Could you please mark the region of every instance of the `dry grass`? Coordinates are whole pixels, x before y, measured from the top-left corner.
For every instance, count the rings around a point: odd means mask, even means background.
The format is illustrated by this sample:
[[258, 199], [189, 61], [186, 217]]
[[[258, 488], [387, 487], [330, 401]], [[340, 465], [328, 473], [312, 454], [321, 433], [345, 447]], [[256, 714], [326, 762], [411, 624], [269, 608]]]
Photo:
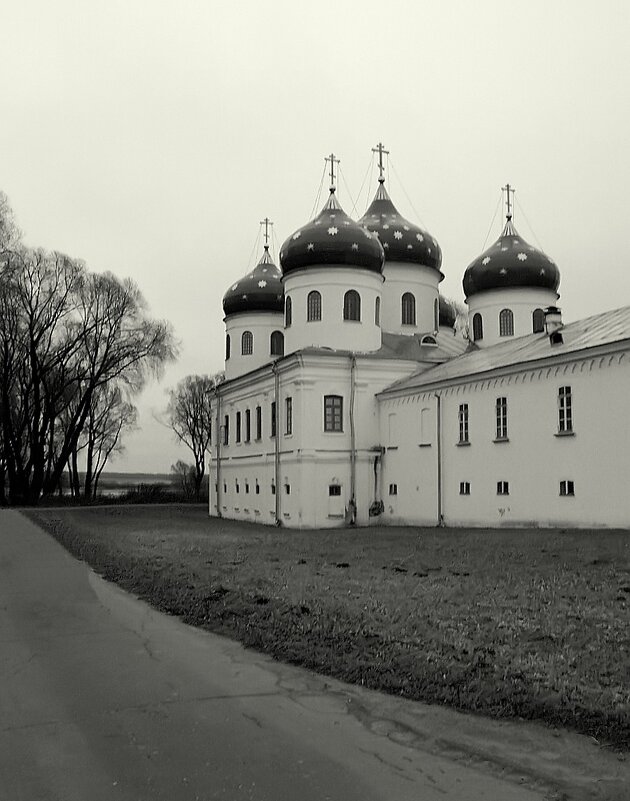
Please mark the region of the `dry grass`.
[[295, 532], [208, 518], [206, 510], [198, 507], [113, 508], [29, 512], [31, 518], [48, 528], [70, 551], [89, 562], [102, 575], [189, 623], [226, 634], [275, 657], [350, 681], [415, 699], [446, 704], [499, 717], [522, 717], [570, 727], [622, 748], [630, 749], [630, 535], [626, 532], [531, 530], [455, 530], [374, 528], [354, 530]]

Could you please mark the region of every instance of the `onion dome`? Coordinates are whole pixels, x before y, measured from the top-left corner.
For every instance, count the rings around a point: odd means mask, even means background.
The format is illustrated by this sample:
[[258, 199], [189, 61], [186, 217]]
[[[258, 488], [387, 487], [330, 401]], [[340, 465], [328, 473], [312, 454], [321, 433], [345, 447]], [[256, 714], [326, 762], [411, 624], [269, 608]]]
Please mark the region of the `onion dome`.
[[384, 185], [384, 178], [380, 176], [378, 189], [374, 199], [359, 223], [377, 234], [384, 248], [386, 261], [403, 262], [427, 266], [440, 272], [442, 257], [441, 249], [435, 239], [423, 229], [402, 217], [392, 202]]
[[455, 325], [457, 315], [457, 311], [454, 304], [439, 294], [439, 326], [443, 326], [453, 328]]
[[468, 266], [463, 277], [463, 288], [467, 298], [479, 292], [494, 289], [521, 287], [543, 288], [557, 291], [560, 280], [560, 274], [557, 266], [546, 254], [530, 245], [518, 234], [512, 222], [512, 215], [508, 212], [506, 224], [499, 239]]
[[384, 252], [378, 238], [364, 227], [353, 220], [343, 211], [336, 198], [334, 187], [331, 187], [328, 200], [318, 216], [290, 236], [283, 244], [280, 253], [280, 263], [284, 277], [293, 271], [324, 265], [362, 268], [381, 274], [384, 261]]
[[269, 246], [265, 244], [263, 256], [253, 271], [236, 282], [228, 289], [223, 298], [223, 309], [226, 316], [232, 314], [242, 312], [283, 312], [284, 304], [284, 294], [281, 279], [281, 272], [273, 262], [269, 253]]

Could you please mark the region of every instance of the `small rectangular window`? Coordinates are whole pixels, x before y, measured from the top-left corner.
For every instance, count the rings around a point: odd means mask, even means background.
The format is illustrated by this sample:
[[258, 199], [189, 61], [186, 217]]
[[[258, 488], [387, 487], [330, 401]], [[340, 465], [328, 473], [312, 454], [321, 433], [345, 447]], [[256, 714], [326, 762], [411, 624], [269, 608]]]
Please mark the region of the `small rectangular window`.
[[470, 482], [460, 482], [459, 489], [460, 496], [461, 495], [470, 495]]
[[271, 404], [271, 436], [272, 438], [276, 436], [276, 422], [277, 418], [276, 409], [276, 403], [274, 400]]
[[505, 481], [497, 481], [497, 495], [509, 495], [509, 482]]
[[574, 491], [574, 481], [570, 480], [564, 480], [560, 482], [560, 496], [574, 496], [575, 492]]
[[248, 494], [249, 494], [249, 483], [246, 482], [245, 485], [245, 493]]
[[235, 436], [236, 443], [241, 443], [241, 412], [237, 410], [236, 415], [236, 438]]
[[223, 490], [226, 495], [228, 491], [228, 488], [227, 483], [224, 483], [223, 486]]
[[496, 439], [507, 439], [508, 435], [507, 416], [507, 397], [500, 397], [496, 399]]
[[276, 488], [274, 484], [271, 484], [271, 494], [274, 495], [276, 494]]
[[259, 440], [262, 438], [262, 410], [261, 406], [256, 406], [256, 439]]
[[251, 438], [251, 410], [246, 408], [245, 415], [245, 442], [250, 442]]
[[458, 416], [459, 420], [459, 443], [469, 443], [469, 407], [468, 403], [459, 404], [459, 412]]
[[332, 497], [337, 497], [341, 496], [341, 486], [339, 485], [329, 485], [329, 496]]
[[560, 433], [568, 433], [573, 431], [572, 414], [572, 395], [570, 386], [561, 386], [558, 391], [558, 429]]
[[237, 494], [240, 492], [240, 488], [237, 480], [235, 483], [235, 490]]
[[343, 397], [334, 395], [329, 395], [324, 397], [324, 432], [343, 432]]
[[291, 492], [291, 487], [288, 483], [284, 485], [285, 490], [285, 494], [289, 495]]
[[229, 415], [225, 415], [224, 421], [223, 440], [223, 444], [227, 446], [229, 443]]
[[389, 485], [389, 495], [392, 496], [396, 496], [398, 493], [398, 489], [397, 484], [394, 483]]
[[285, 435], [292, 435], [293, 422], [292, 399], [290, 396], [285, 399]]
[[255, 494], [260, 494], [260, 487], [258, 483], [259, 482], [256, 482], [255, 487]]

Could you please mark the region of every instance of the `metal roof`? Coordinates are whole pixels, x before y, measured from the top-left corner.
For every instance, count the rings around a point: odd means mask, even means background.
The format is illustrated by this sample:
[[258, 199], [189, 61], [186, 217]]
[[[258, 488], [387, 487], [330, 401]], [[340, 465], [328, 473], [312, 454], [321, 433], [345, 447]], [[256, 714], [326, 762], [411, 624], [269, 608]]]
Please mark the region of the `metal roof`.
[[552, 344], [547, 333], [532, 334], [508, 340], [483, 349], [471, 344], [467, 352], [445, 363], [414, 375], [393, 384], [380, 394], [386, 394], [438, 384], [448, 384], [467, 377], [472, 377], [493, 371], [559, 357], [598, 347], [630, 340], [630, 306], [602, 313], [567, 324], [560, 329], [563, 343]]

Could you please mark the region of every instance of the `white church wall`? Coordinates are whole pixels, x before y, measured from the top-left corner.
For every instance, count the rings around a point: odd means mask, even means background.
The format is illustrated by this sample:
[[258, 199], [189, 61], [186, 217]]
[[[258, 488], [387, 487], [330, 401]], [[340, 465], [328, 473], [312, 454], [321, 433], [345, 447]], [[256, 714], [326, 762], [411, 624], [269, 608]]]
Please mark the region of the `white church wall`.
[[[382, 292], [381, 327], [386, 332], [407, 335], [432, 332], [435, 328], [434, 305], [438, 298], [438, 287], [441, 276], [437, 270], [421, 265], [386, 261], [383, 273], [385, 280]], [[414, 295], [416, 307], [416, 325], [402, 324], [402, 295], [408, 291]]]
[[[630, 385], [630, 354], [619, 353], [598, 355], [485, 380], [474, 380], [455, 387], [435, 389], [441, 397], [442, 433], [442, 488], [441, 509], [445, 525], [466, 526], [529, 526], [628, 527], [630, 523], [630, 495], [627, 488], [627, 477], [630, 473], [630, 425], [626, 408]], [[428, 524], [436, 519], [437, 493], [437, 462], [434, 447], [412, 448], [420, 407], [426, 404], [438, 424], [434, 393], [424, 393], [408, 400], [389, 398], [381, 404], [381, 426], [393, 411], [399, 416], [402, 436], [394, 450], [385, 453], [383, 477], [384, 491], [390, 483], [398, 483], [398, 495], [385, 504], [384, 523]], [[571, 387], [573, 433], [559, 434], [558, 388]], [[496, 441], [496, 399], [507, 398], [507, 440]], [[468, 403], [469, 444], [459, 444], [459, 407]], [[560, 482], [573, 482], [574, 495], [561, 495]], [[497, 482], [507, 482], [507, 495], [497, 495]]]
[[[473, 318], [476, 313], [481, 314], [483, 325], [483, 338], [474, 342], [480, 347], [487, 347], [511, 338], [528, 335], [533, 332], [532, 313], [538, 308], [543, 310], [547, 307], [555, 305], [559, 296], [554, 290], [541, 288], [519, 288], [488, 290], [474, 295], [467, 300], [470, 336], [473, 339]], [[502, 309], [510, 309], [513, 314], [514, 336], [500, 336], [499, 316]]]
[[[285, 352], [289, 353], [307, 347], [323, 347], [370, 352], [381, 347], [381, 327], [375, 323], [375, 300], [380, 297], [383, 280], [382, 276], [371, 271], [328, 264], [326, 268], [305, 270], [289, 274], [284, 280], [285, 299], [291, 297], [292, 317], [291, 325], [285, 328]], [[361, 321], [343, 320], [343, 305], [345, 292], [353, 289], [359, 293], [361, 300]], [[307, 321], [307, 295], [314, 289], [321, 294], [321, 321]]]
[[[226, 336], [230, 336], [230, 358], [225, 360], [225, 373], [228, 380], [252, 371], [276, 358], [271, 353], [271, 333], [278, 330], [284, 335], [284, 317], [282, 313], [264, 312], [243, 312], [230, 315], [225, 319], [225, 326]], [[251, 353], [242, 354], [243, 334], [246, 330], [251, 333], [253, 346]]]

